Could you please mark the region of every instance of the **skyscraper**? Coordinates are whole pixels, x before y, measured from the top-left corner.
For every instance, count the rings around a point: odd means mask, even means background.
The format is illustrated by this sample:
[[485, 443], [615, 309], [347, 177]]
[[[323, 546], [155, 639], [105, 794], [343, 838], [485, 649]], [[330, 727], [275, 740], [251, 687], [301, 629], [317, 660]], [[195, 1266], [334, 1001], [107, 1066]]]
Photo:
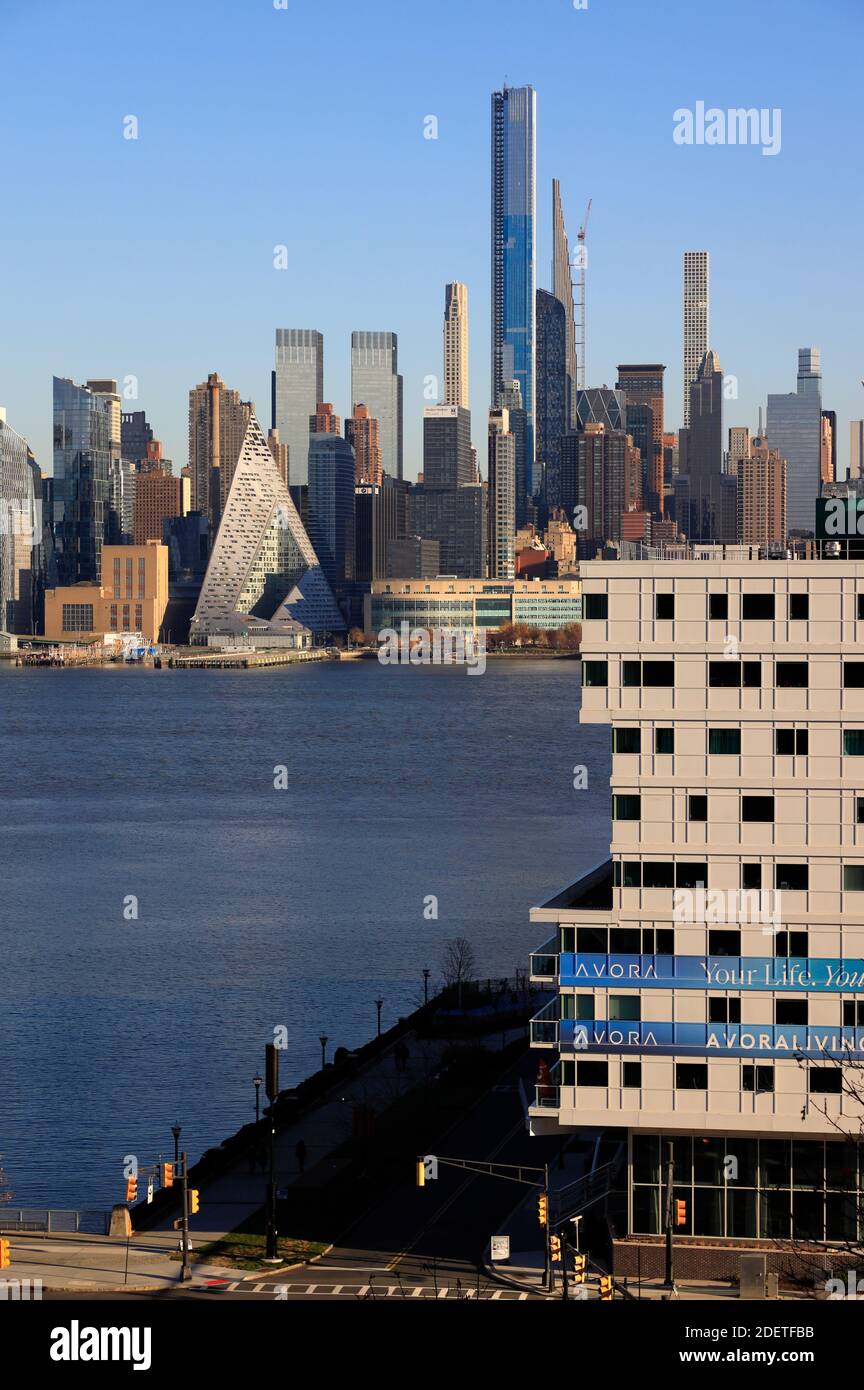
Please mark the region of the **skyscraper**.
[[712, 350], [705, 354], [690, 389], [690, 424], [686, 432], [686, 472], [679, 474], [676, 484], [676, 519], [689, 540], [734, 543], [737, 535], [737, 496], [735, 479], [723, 472], [723, 434], [722, 423], [723, 377], [717, 353]]
[[351, 401], [364, 403], [372, 417], [378, 420], [382, 470], [393, 477], [403, 478], [403, 379], [398, 373], [398, 341], [395, 332], [354, 331], [351, 340]]
[[352, 417], [346, 419], [345, 437], [354, 450], [355, 462], [355, 481], [380, 485], [383, 477], [378, 420], [371, 416], [367, 406], [361, 403], [355, 403]]
[[[499, 90], [492, 94], [491, 283], [492, 318], [491, 327], [491, 360], [492, 406], [502, 406], [506, 383], [518, 379], [526, 418], [524, 470], [526, 494], [530, 498], [536, 490], [534, 462], [536, 263], [536, 95], [532, 86]], [[521, 477], [522, 471], [517, 458], [517, 471]]]
[[787, 534], [786, 462], [760, 438], [756, 438], [747, 455], [739, 459], [737, 476], [738, 516], [738, 540], [744, 544], [759, 545], [785, 542]]
[[864, 420], [852, 420], [850, 424], [850, 450], [848, 472], [848, 478], [852, 480], [860, 478], [864, 472]]
[[101, 550], [106, 538], [110, 505], [111, 418], [103, 400], [70, 380], [53, 378], [53, 477], [54, 539], [58, 581], [64, 587], [82, 582], [99, 583], [101, 576]]
[[542, 488], [547, 499], [557, 495], [557, 481], [560, 464], [560, 440], [569, 427], [569, 404], [571, 399], [567, 369], [567, 330], [566, 307], [558, 297], [538, 288], [536, 310], [537, 337], [536, 344], [536, 415], [535, 450], [538, 487]]
[[580, 544], [585, 540], [594, 544], [621, 538], [621, 516], [639, 505], [641, 491], [641, 456], [630, 435], [620, 430], [609, 430], [603, 423], [589, 422], [581, 432], [568, 434], [562, 448], [562, 481], [563, 503], [571, 517], [575, 507], [585, 507], [584, 524], [577, 527]]
[[337, 590], [354, 578], [355, 510], [355, 462], [352, 447], [341, 435], [333, 432], [312, 432], [309, 442], [308, 521], [309, 537], [324, 573], [332, 589]]
[[690, 426], [690, 386], [696, 378], [701, 363], [708, 350], [709, 336], [709, 253], [705, 251], [684, 251], [683, 267], [683, 407], [684, 429]]
[[509, 412], [505, 406], [490, 409], [488, 425], [488, 558], [489, 576], [493, 578], [515, 578], [515, 440], [509, 429]]
[[276, 329], [275, 368], [272, 374], [272, 426], [278, 430], [281, 442], [288, 445], [292, 485], [304, 487], [308, 478], [309, 417], [324, 398], [324, 342], [322, 334], [316, 330], [302, 329]]
[[787, 508], [789, 530], [813, 534], [815, 526], [815, 502], [820, 493], [821, 425], [822, 414], [820, 354], [817, 348], [798, 349], [797, 392], [787, 394], [768, 394], [767, 437], [770, 448], [787, 461]]
[[642, 494], [644, 507], [662, 518], [664, 508], [663, 463], [664, 403], [664, 366], [660, 364], [619, 364], [617, 388], [623, 394], [625, 401], [625, 430], [632, 435], [634, 443], [641, 451], [643, 474]]
[[576, 414], [577, 364], [575, 315], [569, 245], [564, 218], [559, 181], [553, 178], [553, 211], [552, 215], [553, 235], [552, 283], [554, 296], [563, 304], [566, 318], [565, 339], [567, 394], [567, 429], [576, 427]]
[[341, 421], [339, 416], [335, 414], [332, 403], [318, 402], [315, 411], [309, 416], [309, 433], [328, 433], [341, 434]]
[[445, 286], [444, 343], [444, 403], [469, 408], [469, 339], [468, 294], [467, 286], [459, 282], [451, 282]]
[[33, 631], [36, 565], [35, 556], [42, 542], [42, 497], [36, 491], [39, 474], [27, 443], [6, 421], [5, 410], [0, 409], [0, 632], [29, 633]]
[[529, 492], [526, 481], [526, 457], [528, 429], [527, 413], [524, 408], [519, 381], [513, 380], [505, 384], [500, 404], [509, 411], [510, 431], [514, 435], [516, 459], [516, 523], [517, 529], [523, 526], [528, 519], [528, 510]]
[[469, 410], [457, 405], [437, 405], [424, 408], [423, 416], [423, 482], [426, 487], [456, 487], [474, 482], [475, 477], [471, 459], [471, 418]]
[[239, 456], [253, 411], [252, 403], [241, 401], [239, 392], [228, 387], [217, 373], [211, 373], [205, 381], [189, 392], [189, 462], [193, 509], [203, 512], [209, 518], [211, 540], [215, 538]]

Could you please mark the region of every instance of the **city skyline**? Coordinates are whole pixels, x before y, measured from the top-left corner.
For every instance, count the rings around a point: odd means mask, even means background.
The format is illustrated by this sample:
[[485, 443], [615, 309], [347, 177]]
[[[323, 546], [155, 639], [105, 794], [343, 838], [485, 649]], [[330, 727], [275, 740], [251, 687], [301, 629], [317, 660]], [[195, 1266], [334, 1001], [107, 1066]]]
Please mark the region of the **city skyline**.
[[[325, 394], [344, 418], [350, 413], [350, 333], [363, 326], [398, 334], [405, 387], [405, 477], [414, 478], [420, 466], [425, 378], [442, 375], [439, 296], [453, 278], [467, 284], [472, 305], [471, 405], [475, 426], [488, 412], [488, 147], [488, 95], [503, 84], [530, 83], [537, 92], [537, 286], [548, 288], [552, 249], [551, 180], [559, 177], [572, 242], [589, 196], [594, 200], [588, 248], [591, 386], [612, 385], [617, 361], [680, 361], [680, 263], [683, 250], [696, 245], [710, 250], [713, 288], [712, 346], [739, 383], [739, 401], [728, 403], [728, 423], [754, 426], [769, 393], [787, 390], [789, 354], [805, 342], [823, 348], [825, 402], [838, 413], [841, 472], [848, 457], [848, 421], [861, 416], [859, 371], [854, 368], [856, 308], [841, 271], [854, 254], [855, 186], [844, 226], [822, 230], [805, 215], [806, 180], [838, 181], [855, 140], [850, 99], [842, 86], [831, 90], [817, 113], [805, 112], [795, 91], [808, 59], [799, 3], [786, 10], [782, 35], [774, 33], [768, 16], [747, 12], [748, 54], [741, 54], [734, 22], [667, 93], [649, 92], [635, 62], [626, 57], [609, 92], [587, 70], [575, 102], [567, 76], [567, 44], [604, 48], [615, 20], [600, 7], [548, 15], [520, 34], [518, 72], [506, 24], [522, 7], [483, 5], [459, 19], [470, 39], [485, 26], [482, 63], [461, 61], [419, 87], [405, 41], [387, 27], [391, 5], [377, 9], [367, 38], [347, 5], [335, 5], [337, 18], [373, 66], [400, 60], [387, 123], [353, 96], [301, 124], [313, 162], [322, 166], [351, 128], [372, 164], [361, 207], [369, 231], [345, 254], [343, 233], [315, 214], [319, 174], [304, 167], [303, 197], [278, 190], [263, 209], [244, 199], [243, 214], [221, 208], [220, 232], [210, 245], [209, 190], [195, 206], [171, 188], [173, 215], [157, 235], [104, 224], [114, 255], [115, 283], [104, 283], [105, 247], [82, 240], [72, 217], [64, 223], [63, 256], [48, 254], [43, 193], [13, 208], [6, 235], [18, 274], [6, 293], [6, 320], [16, 331], [0, 355], [1, 402], [46, 469], [50, 452], [49, 376], [85, 380], [96, 372], [138, 379], [138, 398], [123, 398], [123, 409], [144, 409], [178, 469], [185, 461], [185, 394], [214, 370], [266, 417], [274, 330], [284, 325], [315, 324], [327, 344]], [[144, 183], [158, 189], [167, 163], [225, 135], [224, 117], [209, 107], [193, 77], [184, 96], [153, 100], [115, 77], [110, 93], [81, 105], [75, 139], [89, 140], [113, 175], [121, 202]], [[672, 112], [705, 94], [718, 104], [783, 106], [785, 135], [779, 157], [765, 161], [758, 149], [680, 148], [672, 140]], [[63, 163], [68, 134], [51, 99], [43, 112], [12, 73], [2, 98], [27, 118], [6, 175], [12, 184], [50, 161], [76, 212], [76, 197]], [[310, 15], [274, 13], [243, 18], [265, 71], [290, 52], [272, 26], [290, 26], [292, 43], [309, 32]], [[272, 140], [274, 105], [259, 81], [253, 110], [232, 133], [232, 149], [246, 141], [253, 181]], [[650, 177], [626, 154], [622, 88], [645, 114], [639, 132], [651, 154]], [[64, 91], [59, 68], [67, 22], [59, 15], [45, 54], [47, 90]], [[826, 41], [842, 48], [852, 43], [856, 18], [837, 7], [822, 19]], [[657, 44], [656, 19], [636, 4], [616, 6], [640, 42]], [[740, 205], [768, 201], [775, 216], [741, 240]], [[767, 83], [757, 54], [769, 35], [778, 41], [786, 66]], [[601, 119], [605, 138], [573, 153], [573, 133], [589, 119]], [[666, 412], [671, 426], [681, 422], [681, 384], [670, 370]], [[624, 213], [635, 191], [648, 201], [635, 241]], [[210, 269], [230, 296], [231, 313], [213, 316]], [[191, 43], [191, 15], [180, 24], [177, 51], [164, 60], [172, 72]], [[78, 281], [93, 280], [94, 255], [103, 273], [83, 315]], [[26, 41], [32, 21], [12, 6], [12, 35]], [[139, 140], [123, 140], [122, 119], [138, 109]], [[96, 62], [106, 40], [97, 26], [85, 66]], [[274, 246], [286, 246], [287, 271], [274, 270]], [[207, 12], [230, 21], [236, 7], [219, 3]], [[744, 333], [743, 324], [753, 314], [768, 332]], [[660, 38], [674, 25], [675, 5], [661, 18]], [[424, 139], [424, 118], [432, 113], [438, 139]], [[618, 186], [622, 158], [628, 161], [627, 198]], [[695, 39], [708, 21], [690, 16]], [[300, 104], [309, 78], [298, 72]], [[111, 41], [124, 37], [120, 15]], [[146, 58], [150, 38], [136, 34]], [[817, 263], [820, 275], [800, 274]]]

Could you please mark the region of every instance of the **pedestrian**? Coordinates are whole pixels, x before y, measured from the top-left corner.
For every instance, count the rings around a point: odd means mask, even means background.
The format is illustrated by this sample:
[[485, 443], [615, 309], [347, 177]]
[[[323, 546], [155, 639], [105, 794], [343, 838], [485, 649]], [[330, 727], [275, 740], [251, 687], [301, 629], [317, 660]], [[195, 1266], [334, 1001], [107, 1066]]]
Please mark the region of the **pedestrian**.
[[304, 1171], [307, 1152], [307, 1146], [301, 1137], [295, 1147], [295, 1153], [298, 1165], [299, 1171], [302, 1175]]

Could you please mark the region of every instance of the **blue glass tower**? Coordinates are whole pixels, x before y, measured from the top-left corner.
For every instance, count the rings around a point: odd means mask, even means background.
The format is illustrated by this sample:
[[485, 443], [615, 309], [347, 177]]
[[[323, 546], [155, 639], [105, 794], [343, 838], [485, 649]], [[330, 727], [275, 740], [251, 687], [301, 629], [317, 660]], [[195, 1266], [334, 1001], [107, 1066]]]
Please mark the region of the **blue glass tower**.
[[492, 96], [492, 192], [491, 247], [492, 275], [492, 405], [499, 408], [504, 402], [504, 391], [517, 379], [527, 417], [525, 463], [526, 496], [532, 497], [540, 480], [534, 477], [535, 353], [536, 325], [536, 200], [535, 177], [536, 141], [536, 93], [531, 86], [495, 91]]

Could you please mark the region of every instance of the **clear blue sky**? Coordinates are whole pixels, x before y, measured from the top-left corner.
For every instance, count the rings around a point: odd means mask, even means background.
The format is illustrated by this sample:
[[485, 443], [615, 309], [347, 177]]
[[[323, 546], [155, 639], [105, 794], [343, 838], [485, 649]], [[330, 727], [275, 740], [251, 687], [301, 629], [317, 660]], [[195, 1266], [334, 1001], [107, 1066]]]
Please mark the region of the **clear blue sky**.
[[[667, 426], [678, 427], [681, 402], [681, 252], [708, 248], [712, 267], [712, 345], [741, 390], [724, 422], [753, 424], [768, 391], [793, 390], [799, 345], [822, 348], [825, 406], [838, 410], [841, 461], [848, 456], [848, 420], [863, 413], [860, 67], [864, 22], [862, 0], [731, 0], [711, 6], [680, 0], [593, 0], [580, 12], [567, 0], [294, 0], [278, 11], [270, 0], [74, 0], [0, 0], [2, 196], [0, 232], [0, 403], [50, 472], [51, 376], [139, 378], [139, 401], [177, 467], [186, 462], [187, 390], [215, 369], [269, 420], [269, 380], [275, 327], [316, 327], [325, 334], [325, 393], [343, 417], [349, 409], [349, 341], [352, 328], [396, 330], [405, 385], [406, 475], [418, 472], [424, 376], [441, 372], [441, 316], [445, 281], [464, 279], [470, 292], [473, 432], [483, 462], [489, 374], [489, 94], [495, 86], [531, 82], [538, 92], [539, 285], [549, 286], [551, 179], [559, 176], [572, 240], [590, 195], [588, 366], [589, 384], [613, 384], [618, 361], [657, 360], [667, 363]], [[672, 139], [674, 109], [707, 106], [782, 108], [782, 152], [773, 158], [747, 147], [679, 147]], [[123, 117], [139, 117], [140, 139], [122, 139]], [[433, 113], [439, 120], [439, 140], [423, 139], [423, 119]], [[287, 245], [289, 269], [273, 269], [273, 246]]]

